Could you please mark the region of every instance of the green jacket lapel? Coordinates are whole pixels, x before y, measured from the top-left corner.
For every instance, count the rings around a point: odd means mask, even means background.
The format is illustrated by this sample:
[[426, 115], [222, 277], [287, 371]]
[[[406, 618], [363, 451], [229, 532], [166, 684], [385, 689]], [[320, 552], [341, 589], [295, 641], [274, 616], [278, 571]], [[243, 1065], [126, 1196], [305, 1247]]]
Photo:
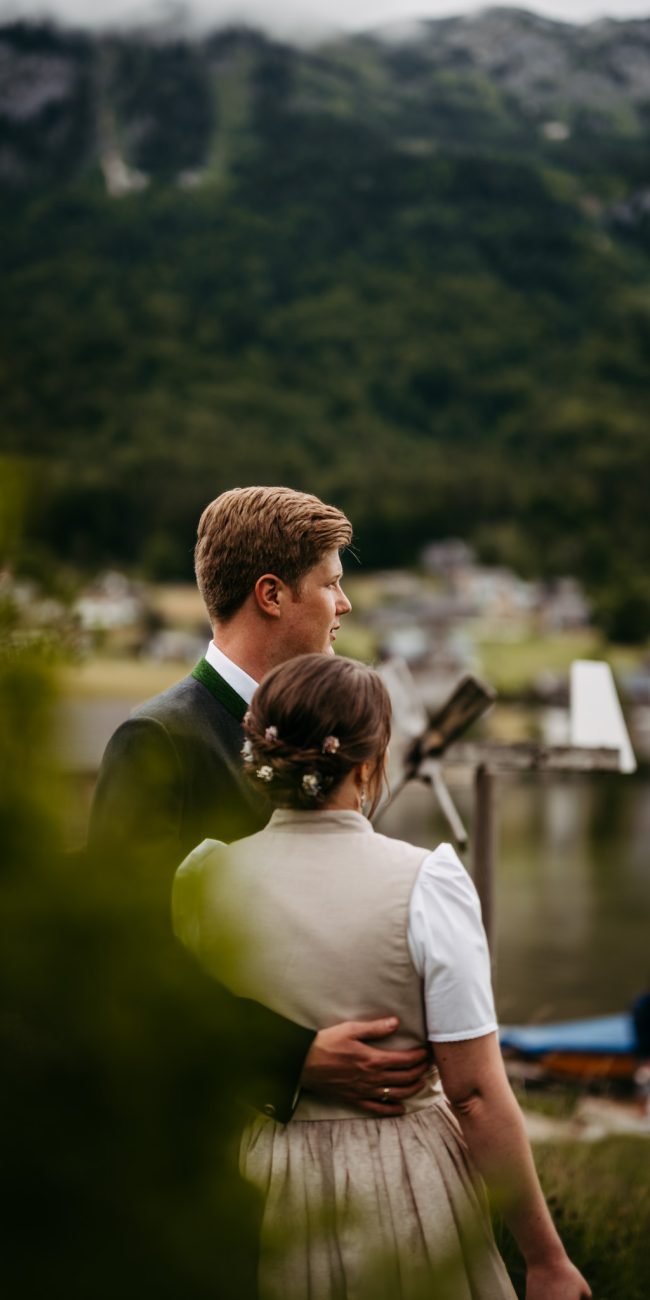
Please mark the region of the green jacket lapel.
[[191, 675], [205, 686], [210, 692], [227, 710], [227, 711], [241, 723], [248, 708], [247, 704], [207, 661], [204, 657], [199, 662], [193, 670]]

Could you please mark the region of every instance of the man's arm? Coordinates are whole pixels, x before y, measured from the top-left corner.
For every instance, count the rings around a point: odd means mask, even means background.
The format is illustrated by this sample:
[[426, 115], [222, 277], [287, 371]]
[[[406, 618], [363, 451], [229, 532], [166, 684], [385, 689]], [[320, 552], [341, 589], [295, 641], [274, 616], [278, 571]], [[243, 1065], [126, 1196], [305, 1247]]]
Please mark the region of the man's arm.
[[404, 1100], [419, 1092], [430, 1064], [428, 1051], [424, 1046], [404, 1051], [385, 1050], [371, 1046], [367, 1040], [381, 1039], [397, 1031], [399, 1021], [393, 1017], [370, 1022], [356, 1021], [347, 1022], [319, 1031], [306, 1058], [300, 1084], [307, 1090], [353, 1104], [368, 1112], [384, 1116], [404, 1114]]

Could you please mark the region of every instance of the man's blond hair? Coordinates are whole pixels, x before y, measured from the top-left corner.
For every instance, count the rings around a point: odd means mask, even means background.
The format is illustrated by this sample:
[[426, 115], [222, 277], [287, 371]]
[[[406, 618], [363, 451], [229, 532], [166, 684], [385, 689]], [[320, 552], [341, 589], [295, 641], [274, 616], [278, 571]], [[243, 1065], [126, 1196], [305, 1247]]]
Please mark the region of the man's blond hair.
[[274, 574], [292, 587], [298, 587], [302, 578], [329, 551], [349, 547], [352, 537], [352, 525], [341, 511], [314, 496], [283, 487], [255, 487], [232, 489], [223, 493], [206, 507], [199, 522], [195, 555], [195, 569], [198, 586], [212, 622], [226, 622], [239, 610], [253, 590], [257, 579], [265, 573]]

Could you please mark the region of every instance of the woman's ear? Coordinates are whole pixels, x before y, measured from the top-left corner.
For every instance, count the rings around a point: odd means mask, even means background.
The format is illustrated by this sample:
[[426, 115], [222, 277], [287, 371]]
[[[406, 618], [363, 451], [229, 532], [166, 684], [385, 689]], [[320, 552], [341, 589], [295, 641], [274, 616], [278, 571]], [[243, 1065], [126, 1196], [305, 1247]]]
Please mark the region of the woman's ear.
[[365, 761], [357, 765], [355, 772], [355, 783], [359, 788], [363, 788], [367, 787], [371, 774], [371, 764]]

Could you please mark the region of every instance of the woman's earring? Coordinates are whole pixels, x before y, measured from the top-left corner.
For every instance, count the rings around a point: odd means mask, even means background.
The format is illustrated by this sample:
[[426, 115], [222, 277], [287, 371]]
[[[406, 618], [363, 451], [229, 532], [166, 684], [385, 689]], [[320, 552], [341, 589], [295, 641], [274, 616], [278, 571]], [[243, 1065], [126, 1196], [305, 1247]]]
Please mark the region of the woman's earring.
[[360, 789], [360, 806], [362, 813], [364, 810], [364, 806], [367, 800], [367, 787], [363, 784]]

